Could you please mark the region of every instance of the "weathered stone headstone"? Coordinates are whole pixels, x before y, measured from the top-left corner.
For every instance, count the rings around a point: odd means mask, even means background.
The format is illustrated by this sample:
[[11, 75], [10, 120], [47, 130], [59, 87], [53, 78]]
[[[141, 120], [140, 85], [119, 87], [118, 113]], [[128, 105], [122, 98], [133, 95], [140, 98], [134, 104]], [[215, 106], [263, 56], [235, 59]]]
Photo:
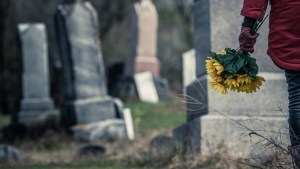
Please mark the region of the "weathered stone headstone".
[[132, 22], [131, 35], [132, 43], [130, 55], [126, 60], [125, 71], [125, 75], [132, 76], [136, 73], [144, 72], [149, 71], [155, 76], [159, 76], [159, 61], [157, 57], [157, 40], [158, 22], [158, 18], [156, 9], [154, 5], [151, 0], [142, 0], [134, 4], [134, 10], [132, 16]]
[[20, 162], [21, 160], [21, 154], [20, 150], [14, 147], [6, 145], [2, 145], [1, 143], [0, 148], [0, 162], [8, 163], [6, 162], [13, 163]]
[[228, 1], [208, 0], [194, 0], [194, 7], [195, 29], [195, 44], [197, 60], [197, 77], [199, 78], [187, 87], [187, 120], [187, 124], [174, 130], [174, 136], [177, 136], [179, 141], [184, 135], [187, 140], [181, 141], [189, 144], [187, 148], [197, 153], [207, 153], [211, 150], [216, 150], [219, 145], [223, 143], [227, 146], [234, 152], [245, 153], [249, 152], [251, 145], [256, 144], [259, 139], [249, 137], [250, 130], [245, 128], [248, 127], [256, 131], [268, 132], [270, 133], [261, 133], [272, 137], [277, 135], [274, 131], [281, 131], [285, 133], [280, 139], [284, 142], [289, 139], [285, 135], [289, 131], [282, 131], [288, 128], [288, 124], [286, 116], [288, 104], [288, 98], [287, 87], [283, 72], [275, 66], [267, 55], [268, 23], [265, 23], [259, 31], [260, 35], [257, 41], [253, 55], [257, 60], [258, 65], [260, 69], [260, 75], [264, 77], [266, 81], [258, 92], [253, 94], [231, 93], [224, 96], [214, 91], [207, 85], [209, 80], [206, 74], [205, 67], [205, 62], [210, 50], [215, 51], [219, 51], [227, 47], [238, 48], [238, 38], [243, 17], [239, 15], [243, 1], [237, 0]]
[[86, 141], [91, 142], [95, 142], [101, 140], [106, 140], [104, 141], [111, 140], [117, 140], [126, 139], [128, 138], [126, 130], [126, 126], [123, 119], [109, 119], [107, 120], [101, 121], [87, 124], [85, 125], [78, 125], [73, 127], [73, 134], [75, 138]]
[[152, 74], [150, 73], [152, 72], [142, 72], [144, 73], [139, 73], [134, 76], [136, 86], [139, 98], [141, 101], [153, 103], [157, 103], [159, 100], [157, 92], [155, 86]]
[[34, 24], [19, 24], [18, 28], [20, 43], [20, 51], [22, 63], [22, 93], [21, 110], [19, 113], [17, 118], [19, 123], [22, 123], [26, 125], [33, 125], [37, 123], [41, 123], [47, 116], [47, 114], [51, 113], [54, 109], [53, 101], [50, 97], [48, 58], [48, 50], [47, 43], [46, 30], [45, 25], [40, 23]]
[[187, 86], [191, 84], [195, 79], [196, 81], [196, 54], [194, 49], [191, 49], [183, 54], [182, 58], [183, 68], [183, 91], [185, 91]]
[[85, 2], [81, 0], [70, 3], [66, 3], [59, 6], [56, 15], [56, 25], [61, 57], [63, 62], [65, 101], [63, 108], [62, 115], [62, 119], [65, 125], [83, 124], [105, 120], [116, 117], [116, 115], [113, 101], [107, 94], [106, 83], [103, 60], [100, 45], [97, 14], [95, 10], [89, 2]]
[[75, 138], [91, 142], [93, 142], [101, 140], [117, 140], [124, 139], [133, 140], [134, 138], [134, 128], [130, 109], [126, 108], [123, 112], [122, 119], [121, 118], [117, 119], [110, 119], [103, 121], [96, 122], [87, 124], [88, 125], [77, 125], [72, 127], [73, 133]]
[[126, 108], [126, 110], [125, 108], [123, 112], [124, 116], [123, 114], [124, 118], [124, 121], [125, 123], [127, 136], [129, 140], [134, 140], [135, 136], [134, 131], [133, 121], [132, 119], [131, 110], [128, 108]]

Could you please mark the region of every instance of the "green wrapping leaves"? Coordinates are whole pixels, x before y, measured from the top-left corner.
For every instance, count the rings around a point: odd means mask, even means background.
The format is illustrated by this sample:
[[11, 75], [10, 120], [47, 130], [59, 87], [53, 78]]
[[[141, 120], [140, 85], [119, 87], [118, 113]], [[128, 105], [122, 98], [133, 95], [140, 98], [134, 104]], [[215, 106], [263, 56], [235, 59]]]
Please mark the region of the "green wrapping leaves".
[[239, 52], [235, 52], [234, 55], [235, 53], [234, 57], [230, 63], [224, 67], [227, 72], [231, 74], [236, 74], [240, 69], [246, 65], [246, 60], [245, 55]]
[[246, 53], [240, 50], [231, 49], [226, 47], [225, 52], [226, 50], [226, 55], [225, 55], [221, 53], [210, 52], [212, 58], [216, 60], [222, 64], [225, 70], [222, 74], [223, 77], [226, 77], [237, 74], [248, 74], [251, 78], [255, 80], [258, 73], [258, 67], [256, 63], [256, 59], [252, 57], [249, 53]]
[[250, 56], [250, 54], [247, 54], [246, 60], [247, 58], [247, 64], [243, 67], [242, 71], [243, 71], [247, 74], [253, 79], [255, 80], [257, 77], [258, 71], [258, 67], [256, 63], [256, 59]]

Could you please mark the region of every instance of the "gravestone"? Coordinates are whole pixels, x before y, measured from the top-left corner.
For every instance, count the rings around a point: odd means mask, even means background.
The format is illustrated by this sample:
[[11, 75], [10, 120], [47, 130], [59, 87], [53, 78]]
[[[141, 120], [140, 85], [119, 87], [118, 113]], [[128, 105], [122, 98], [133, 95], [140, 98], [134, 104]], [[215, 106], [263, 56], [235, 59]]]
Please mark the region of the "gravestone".
[[0, 144], [0, 162], [3, 163], [16, 163], [21, 162], [21, 154], [20, 150], [14, 147], [7, 145]]
[[72, 127], [73, 133], [75, 138], [91, 142], [93, 142], [101, 140], [119, 140], [124, 139], [133, 140], [134, 138], [134, 130], [132, 118], [130, 109], [124, 109], [122, 117], [123, 117], [123, 119], [119, 118], [120, 119], [110, 119], [98, 122], [91, 123], [84, 125], [77, 125]]
[[[195, 153], [210, 153], [210, 150], [217, 150], [219, 145], [224, 144], [229, 147], [231, 151], [240, 154], [249, 152], [252, 146], [260, 141], [257, 137], [253, 138], [249, 137], [250, 129], [263, 132], [262, 134], [268, 137], [276, 137], [281, 130], [284, 133], [279, 140], [287, 143], [288, 124], [287, 120], [288, 96], [284, 73], [273, 64], [267, 53], [268, 23], [266, 22], [259, 31], [260, 35], [255, 46], [255, 51], [252, 55], [257, 59], [257, 63], [260, 69], [259, 74], [264, 77], [266, 81], [258, 92], [253, 94], [231, 93], [224, 96], [212, 90], [208, 85], [210, 78], [206, 75], [205, 66], [205, 61], [209, 55], [209, 51], [219, 51], [227, 47], [238, 48], [238, 38], [243, 18], [240, 14], [243, 1], [237, 0], [228, 1], [210, 0], [194, 0], [194, 7], [195, 31], [195, 42], [197, 66], [197, 79], [187, 87], [187, 124], [179, 127], [173, 130], [174, 137], [179, 141], [185, 144], [185, 148]], [[278, 134], [273, 132], [278, 130]]]
[[134, 140], [135, 136], [134, 131], [133, 121], [131, 111], [129, 108], [126, 108], [126, 110], [125, 108], [123, 112], [124, 116], [123, 114], [124, 118], [124, 121], [125, 123], [127, 136], [129, 140]]
[[187, 86], [191, 84], [196, 78], [196, 56], [195, 51], [196, 50], [192, 49], [186, 52], [182, 55], [183, 69], [183, 91], [185, 92]]
[[127, 58], [125, 68], [125, 76], [132, 76], [136, 73], [144, 72], [149, 71], [155, 76], [159, 76], [159, 61], [157, 57], [157, 43], [158, 21], [158, 17], [156, 9], [154, 5], [151, 0], [142, 0], [134, 4], [134, 10], [132, 15], [131, 38], [132, 41], [131, 46], [130, 56]]
[[46, 31], [45, 25], [41, 23], [37, 23], [33, 24], [18, 24], [19, 40], [20, 40], [19, 45], [22, 63], [22, 91], [21, 110], [16, 118], [18, 122], [27, 125], [25, 126], [30, 126], [41, 123], [46, 120], [48, 115], [52, 113], [54, 109], [53, 101], [50, 97], [49, 75], [48, 60], [48, 53]]
[[137, 73], [134, 77], [135, 82], [138, 94], [140, 100], [145, 102], [156, 103], [159, 101], [158, 95], [155, 86], [153, 77], [151, 73], [152, 72], [145, 72], [141, 73]]
[[63, 65], [64, 81], [64, 91], [65, 101], [62, 112], [62, 119], [65, 125], [69, 126], [77, 124], [83, 124], [115, 118], [116, 116], [113, 99], [107, 95], [106, 83], [103, 60], [100, 46], [98, 18], [96, 11], [89, 2], [85, 2], [81, 0], [75, 0], [77, 1], [62, 4], [58, 6], [58, 8], [55, 19], [56, 23], [58, 41], [60, 49], [60, 53]]

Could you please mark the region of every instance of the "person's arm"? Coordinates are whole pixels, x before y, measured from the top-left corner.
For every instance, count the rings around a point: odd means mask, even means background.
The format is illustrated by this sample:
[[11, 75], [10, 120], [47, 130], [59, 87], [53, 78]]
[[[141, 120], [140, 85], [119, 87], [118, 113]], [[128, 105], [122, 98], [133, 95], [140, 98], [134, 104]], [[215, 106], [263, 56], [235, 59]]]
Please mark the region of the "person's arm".
[[258, 20], [260, 16], [262, 17], [260, 19], [264, 19], [262, 18], [264, 17], [260, 15], [262, 14], [262, 12], [266, 11], [267, 6], [268, 4], [268, 0], [244, 0], [243, 7], [241, 11], [241, 15], [246, 17], [251, 18], [256, 20], [257, 18]]
[[256, 40], [259, 34], [251, 35], [251, 31], [257, 19], [261, 19], [260, 20], [263, 18], [262, 14], [266, 9], [268, 4], [268, 0], [244, 0], [243, 9], [242, 7], [241, 15], [245, 16], [242, 26], [241, 31], [239, 38], [240, 47], [243, 51], [253, 53], [254, 51], [254, 46], [256, 42]]
[[242, 24], [243, 27], [247, 27], [252, 28], [254, 25], [256, 21], [257, 20], [246, 16], [245, 15], [244, 20]]

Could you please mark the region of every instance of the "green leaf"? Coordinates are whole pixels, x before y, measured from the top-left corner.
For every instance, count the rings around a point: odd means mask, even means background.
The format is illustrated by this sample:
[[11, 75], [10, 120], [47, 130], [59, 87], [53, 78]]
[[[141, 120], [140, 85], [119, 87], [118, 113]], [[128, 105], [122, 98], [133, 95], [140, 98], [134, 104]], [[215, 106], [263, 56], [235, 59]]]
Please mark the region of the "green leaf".
[[251, 78], [256, 79], [258, 72], [258, 67], [256, 63], [256, 59], [250, 56], [250, 54], [248, 54], [246, 58], [247, 60], [247, 64], [243, 67], [243, 71], [245, 71]]
[[244, 67], [247, 62], [246, 61], [246, 57], [245, 57], [246, 55], [245, 54], [240, 52], [236, 52], [234, 57], [229, 64], [225, 65], [224, 64], [224, 69], [231, 74], [235, 74], [243, 67]]
[[210, 56], [208, 57], [214, 58], [212, 59], [218, 60], [217, 54], [214, 52], [210, 51]]

